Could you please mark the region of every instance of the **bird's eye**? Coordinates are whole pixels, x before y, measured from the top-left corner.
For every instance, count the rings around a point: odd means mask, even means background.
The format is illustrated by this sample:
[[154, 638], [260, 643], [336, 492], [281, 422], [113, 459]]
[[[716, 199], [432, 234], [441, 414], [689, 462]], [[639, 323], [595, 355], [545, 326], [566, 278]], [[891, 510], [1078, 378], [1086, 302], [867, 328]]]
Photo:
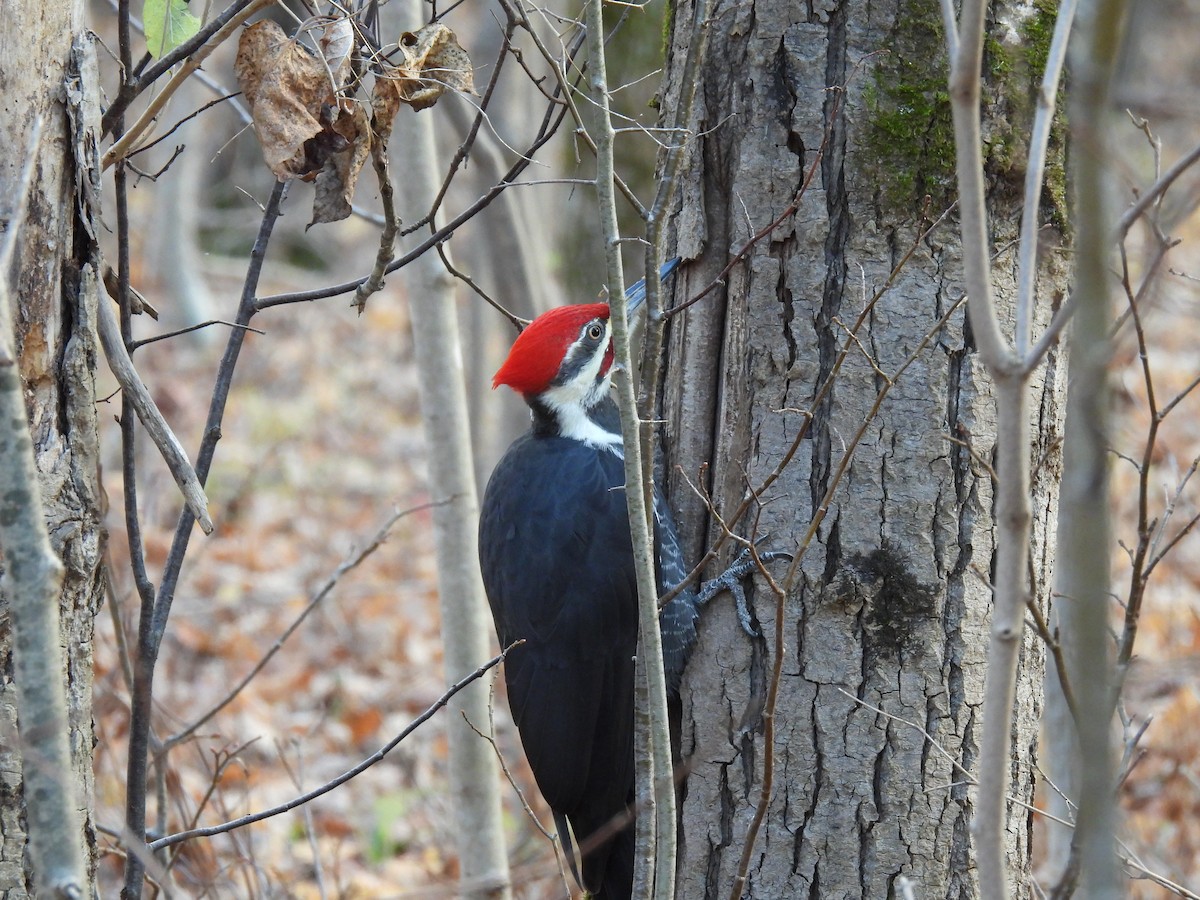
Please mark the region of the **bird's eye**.
[[588, 326], [587, 335], [591, 340], [597, 341], [604, 335], [604, 328], [598, 323], [593, 323]]

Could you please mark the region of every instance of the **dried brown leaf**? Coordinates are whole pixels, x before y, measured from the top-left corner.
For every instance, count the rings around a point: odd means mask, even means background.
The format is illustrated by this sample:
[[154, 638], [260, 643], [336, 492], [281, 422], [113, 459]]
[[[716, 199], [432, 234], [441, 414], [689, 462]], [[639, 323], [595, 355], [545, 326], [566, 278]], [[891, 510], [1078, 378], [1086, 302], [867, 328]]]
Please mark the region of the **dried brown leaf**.
[[432, 106], [448, 89], [475, 94], [470, 56], [461, 48], [454, 32], [442, 23], [432, 23], [416, 31], [401, 34], [398, 45], [403, 61], [394, 66], [386, 66], [383, 72], [377, 75], [372, 101], [376, 134], [384, 144], [391, 133], [394, 118], [401, 104], [408, 104], [416, 111]]
[[349, 216], [358, 176], [371, 150], [372, 138], [369, 120], [362, 104], [344, 100], [344, 109], [331, 127], [332, 131], [342, 137], [346, 143], [345, 149], [331, 154], [325, 161], [322, 169], [315, 182], [315, 195], [311, 225], [342, 220]]
[[405, 84], [399, 76], [391, 75], [396, 69], [389, 69], [389, 75], [376, 75], [372, 96], [372, 106], [373, 128], [377, 147], [381, 150], [386, 149], [393, 127], [395, 117], [402, 103]]
[[460, 46], [456, 34], [440, 22], [422, 27], [417, 33], [404, 33], [399, 42], [409, 68], [416, 70], [426, 92], [440, 86], [438, 94], [447, 89], [475, 94], [472, 68], [469, 56]]
[[324, 26], [322, 37], [318, 41], [318, 45], [333, 76], [334, 83], [339, 89], [343, 86], [350, 71], [350, 57], [354, 44], [354, 33], [352, 23], [348, 17], [342, 16], [332, 20]]
[[[328, 61], [311, 53], [298, 42], [288, 38], [279, 25], [267, 19], [248, 27], [241, 35], [234, 71], [248, 104], [267, 164], [279, 180], [295, 177], [311, 177], [322, 170], [331, 156], [348, 148], [347, 139], [333, 127], [344, 115], [343, 104], [334, 91], [339, 79], [344, 80], [349, 57]], [[336, 60], [336, 72], [329, 67]]]

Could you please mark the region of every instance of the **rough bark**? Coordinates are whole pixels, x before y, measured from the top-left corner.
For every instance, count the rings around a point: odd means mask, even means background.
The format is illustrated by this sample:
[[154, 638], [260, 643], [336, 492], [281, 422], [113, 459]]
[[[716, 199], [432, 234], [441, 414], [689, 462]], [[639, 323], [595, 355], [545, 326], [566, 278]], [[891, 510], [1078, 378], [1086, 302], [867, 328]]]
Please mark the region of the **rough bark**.
[[[819, 171], [791, 217], [732, 269], [723, 288], [672, 321], [665, 411], [671, 460], [709, 487], [715, 508], [728, 513], [780, 461], [810, 409], [817, 417], [795, 460], [766, 497], [758, 524], [772, 548], [792, 548], [812, 520], [848, 444], [889, 376], [962, 294], [961, 253], [953, 218], [922, 243], [878, 304], [825, 403], [812, 407], [851, 323], [919, 234], [926, 195], [935, 218], [952, 200], [953, 156], [945, 94], [946, 64], [937, 2], [795, 4], [763, 0], [716, 6], [694, 128], [701, 133], [681, 185], [677, 252], [689, 260], [676, 284], [677, 302], [708, 284], [753, 235], [789, 207], [819, 151]], [[989, 466], [997, 436], [992, 395], [961, 310], [891, 390], [837, 492], [786, 603], [784, 671], [775, 723], [775, 783], [746, 884], [747, 897], [891, 897], [905, 876], [922, 898], [975, 896], [970, 789], [962, 769], [974, 770], [989, 623], [993, 490]], [[727, 602], [708, 610], [684, 688], [683, 753], [690, 765], [682, 810], [679, 897], [727, 897], [761, 785], [763, 707], [772, 660], [775, 611], [772, 595], [759, 590], [754, 609], [766, 639], [751, 641], [740, 631]], [[1030, 77], [1011, 75], [1027, 60], [1018, 49], [1030, 7], [1000, 9], [992, 38], [985, 126], [994, 248], [1011, 243], [1019, 229], [1021, 127], [1028, 124]], [[1058, 468], [1057, 443], [1062, 416], [1060, 365], [1053, 356], [1033, 384], [1033, 565], [1038, 602], [1045, 602]], [[1043, 662], [1040, 644], [1026, 634], [1013, 733], [1012, 795], [1031, 802]], [[671, 492], [694, 558], [716, 532], [703, 505], [676, 474]], [[1029, 865], [1029, 813], [1012, 804], [1007, 833], [1011, 874], [1022, 880]], [[1066, 267], [1048, 251], [1039, 321], [1061, 300]], [[996, 294], [1007, 311], [1015, 289], [1015, 258], [997, 258]], [[670, 58], [682, 59], [687, 35], [676, 29]]]
[[[13, 266], [3, 274], [17, 302], [15, 329], [17, 354], [52, 547], [65, 566], [59, 605], [67, 660], [66, 682], [70, 726], [71, 772], [89, 809], [92, 783], [91, 644], [93, 616], [100, 601], [101, 511], [93, 382], [96, 364], [94, 271], [90, 272], [93, 223], [82, 220], [76, 200], [76, 129], [71, 128], [87, 95], [72, 59], [72, 43], [84, 30], [82, 2], [45, 4], [16, 0], [5, 7], [6, 21], [20, 24], [0, 29], [0, 93], [4, 98], [4, 114], [0, 119], [0, 147], [23, 148], [31, 124], [39, 114], [45, 123], [25, 221], [6, 221], [6, 229], [20, 229]], [[0, 894], [14, 899], [31, 895], [33, 883], [26, 848], [24, 782], [17, 742], [8, 739], [20, 725], [12, 677], [11, 636], [5, 613], [4, 579], [0, 579], [0, 733], [6, 736], [0, 740]], [[15, 151], [0, 159], [0, 195], [6, 211], [13, 205], [23, 158]], [[94, 837], [89, 820], [80, 838], [94, 866]], [[78, 58], [87, 66], [93, 52], [89, 43], [83, 40]]]

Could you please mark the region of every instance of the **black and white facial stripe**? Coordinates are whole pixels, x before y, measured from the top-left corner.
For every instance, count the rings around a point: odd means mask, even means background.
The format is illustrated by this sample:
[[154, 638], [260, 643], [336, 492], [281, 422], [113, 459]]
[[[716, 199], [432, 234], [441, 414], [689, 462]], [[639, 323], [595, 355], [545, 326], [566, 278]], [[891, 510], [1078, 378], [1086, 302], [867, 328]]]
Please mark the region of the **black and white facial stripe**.
[[622, 437], [603, 428], [586, 414], [607, 396], [611, 385], [611, 368], [601, 373], [611, 340], [611, 324], [607, 318], [596, 317], [584, 324], [576, 341], [570, 346], [554, 379], [538, 399], [555, 418], [562, 436], [582, 441], [592, 446], [620, 447]]

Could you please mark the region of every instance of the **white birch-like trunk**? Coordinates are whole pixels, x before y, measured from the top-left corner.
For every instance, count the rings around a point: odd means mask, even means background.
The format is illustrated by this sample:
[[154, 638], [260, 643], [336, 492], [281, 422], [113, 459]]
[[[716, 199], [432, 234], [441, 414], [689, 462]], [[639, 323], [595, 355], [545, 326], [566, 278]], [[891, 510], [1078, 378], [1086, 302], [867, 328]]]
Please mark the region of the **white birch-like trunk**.
[[[453, 280], [435, 254], [430, 252], [392, 278], [404, 280], [410, 306], [423, 424], [428, 446], [430, 493], [437, 505], [433, 511], [446, 680], [456, 682], [490, 657], [490, 619], [478, 564], [477, 535], [479, 508], [472, 456], [472, 442]], [[487, 682], [480, 681], [458, 693], [446, 720], [450, 749], [450, 782], [455, 813], [461, 876], [460, 895], [475, 900], [510, 897], [511, 891], [501, 812], [499, 770], [491, 746], [470, 729], [462, 714], [478, 729], [487, 730], [489, 694]], [[427, 210], [440, 179], [431, 114], [402, 111], [396, 130], [404, 172], [393, 172], [405, 210]], [[413, 21], [420, 21], [424, 11], [418, 8]]]
[[1114, 114], [1109, 86], [1116, 66], [1128, 2], [1105, 0], [1081, 7], [1080, 39], [1073, 60], [1076, 82], [1072, 118], [1078, 152], [1075, 207], [1079, 224], [1077, 270], [1073, 287], [1078, 303], [1071, 339], [1071, 375], [1065, 447], [1063, 491], [1064, 518], [1072, 522], [1060, 536], [1063, 550], [1060, 585], [1064, 598], [1065, 644], [1079, 722], [1077, 841], [1081, 866], [1081, 895], [1096, 900], [1115, 900], [1125, 894], [1117, 863], [1114, 767], [1118, 755], [1112, 739], [1114, 712], [1111, 629], [1110, 549], [1113, 545], [1109, 514], [1110, 396], [1107, 369], [1111, 353], [1112, 303], [1111, 244], [1115, 221], [1107, 193], [1112, 177], [1100, 136]]

